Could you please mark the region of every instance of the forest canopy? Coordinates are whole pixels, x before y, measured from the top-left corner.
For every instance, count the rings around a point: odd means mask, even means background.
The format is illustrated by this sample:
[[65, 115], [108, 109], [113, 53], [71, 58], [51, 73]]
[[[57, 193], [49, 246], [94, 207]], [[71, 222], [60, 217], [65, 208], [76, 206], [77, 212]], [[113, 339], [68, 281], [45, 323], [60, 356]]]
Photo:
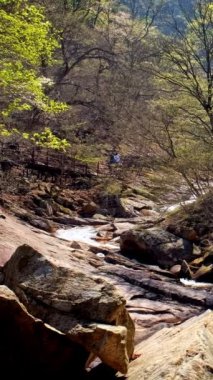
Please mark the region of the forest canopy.
[[186, 4], [184, 0], [131, 0], [120, 2], [112, 0], [55, 1], [43, 0], [0, 0], [0, 45], [1, 51], [0, 74], [0, 103], [1, 121], [5, 126], [16, 125], [27, 133], [39, 132], [48, 127], [60, 138], [67, 140], [71, 145], [76, 147], [76, 152], [87, 152], [94, 157], [105, 155], [112, 147], [120, 149], [123, 154], [138, 154], [143, 162], [147, 160], [169, 166], [183, 176], [189, 185], [202, 176], [208, 183], [212, 175], [213, 141], [213, 2], [208, 0], [192, 0]]

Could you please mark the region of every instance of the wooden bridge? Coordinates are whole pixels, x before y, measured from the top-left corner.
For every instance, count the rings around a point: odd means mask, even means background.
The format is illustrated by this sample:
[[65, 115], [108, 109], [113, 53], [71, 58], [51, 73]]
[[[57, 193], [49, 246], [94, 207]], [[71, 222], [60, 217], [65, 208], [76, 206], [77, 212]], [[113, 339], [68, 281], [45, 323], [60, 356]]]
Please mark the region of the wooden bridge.
[[91, 178], [92, 174], [88, 164], [84, 163], [79, 160], [64, 153], [56, 152], [35, 147], [30, 149], [22, 145], [16, 144], [6, 144], [1, 147], [0, 156], [0, 168], [3, 175], [9, 174], [10, 175], [22, 175], [28, 177], [33, 175], [38, 179], [63, 183], [67, 182], [70, 180], [76, 180], [76, 178], [83, 177]]
[[53, 151], [38, 147], [31, 147], [20, 145], [17, 143], [9, 143], [1, 146], [0, 157], [0, 168], [3, 173], [10, 173], [12, 176], [12, 171], [19, 175], [24, 175], [25, 177], [34, 176], [38, 179], [45, 181], [57, 182], [61, 184], [74, 183], [79, 178], [85, 177], [83, 178], [91, 179], [93, 176], [114, 177], [121, 179], [125, 177], [127, 173], [133, 172], [139, 177], [142, 171], [141, 157], [135, 156], [128, 156], [122, 157], [121, 163], [110, 165], [107, 160], [92, 164], [89, 165], [74, 157], [66, 153]]

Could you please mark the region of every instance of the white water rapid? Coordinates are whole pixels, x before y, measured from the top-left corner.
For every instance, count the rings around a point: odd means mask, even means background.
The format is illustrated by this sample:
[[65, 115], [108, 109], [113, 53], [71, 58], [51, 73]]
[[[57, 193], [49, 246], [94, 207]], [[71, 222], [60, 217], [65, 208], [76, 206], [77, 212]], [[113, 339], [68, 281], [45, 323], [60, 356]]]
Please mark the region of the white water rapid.
[[69, 241], [75, 241], [85, 243], [91, 246], [94, 246], [104, 248], [118, 249], [119, 246], [115, 243], [106, 242], [106, 243], [102, 241], [96, 241], [97, 231], [94, 227], [90, 226], [85, 226], [81, 227], [75, 227], [67, 229], [61, 229], [57, 230], [55, 236], [61, 239], [63, 239]]

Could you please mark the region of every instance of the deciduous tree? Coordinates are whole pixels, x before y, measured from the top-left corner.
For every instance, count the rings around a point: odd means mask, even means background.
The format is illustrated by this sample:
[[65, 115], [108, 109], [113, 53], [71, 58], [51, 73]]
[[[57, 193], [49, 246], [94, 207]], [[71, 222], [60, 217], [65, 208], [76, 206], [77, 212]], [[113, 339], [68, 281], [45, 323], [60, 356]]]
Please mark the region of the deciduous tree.
[[63, 109], [63, 105], [48, 99], [43, 90], [44, 86], [52, 81], [48, 78], [41, 77], [39, 70], [43, 62], [50, 63], [54, 62], [52, 56], [54, 49], [58, 47], [58, 43], [52, 27], [49, 21], [45, 18], [43, 9], [34, 5], [29, 5], [29, 2], [25, 0], [0, 0], [0, 49], [1, 53], [0, 72], [0, 87], [1, 91], [0, 100], [0, 105], [1, 117], [3, 120], [14, 111], [28, 109], [35, 106], [46, 111], [55, 111]]

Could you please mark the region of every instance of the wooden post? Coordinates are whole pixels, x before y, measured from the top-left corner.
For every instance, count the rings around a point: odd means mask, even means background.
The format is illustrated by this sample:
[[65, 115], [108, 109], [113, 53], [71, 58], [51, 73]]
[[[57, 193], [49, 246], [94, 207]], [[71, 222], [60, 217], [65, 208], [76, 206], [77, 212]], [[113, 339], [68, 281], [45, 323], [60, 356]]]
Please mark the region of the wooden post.
[[31, 158], [33, 163], [35, 162], [35, 149], [33, 146]]
[[48, 167], [49, 161], [49, 152], [47, 147], [46, 152], [46, 164]]

